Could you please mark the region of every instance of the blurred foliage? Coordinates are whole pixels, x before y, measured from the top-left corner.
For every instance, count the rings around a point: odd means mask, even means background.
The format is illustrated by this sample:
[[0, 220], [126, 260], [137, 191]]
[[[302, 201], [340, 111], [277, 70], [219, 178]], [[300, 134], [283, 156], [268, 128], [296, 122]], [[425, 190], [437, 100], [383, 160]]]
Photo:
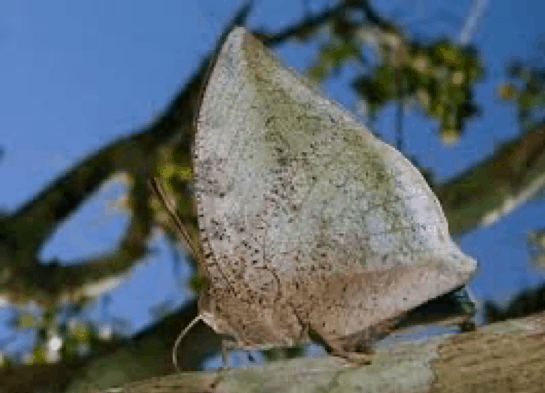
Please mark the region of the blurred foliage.
[[519, 60], [513, 60], [507, 65], [506, 69], [507, 81], [500, 85], [497, 90], [497, 94], [501, 100], [510, 100], [515, 102], [519, 112], [519, 120], [525, 129], [529, 129], [532, 125], [545, 120], [545, 68], [532, 67]]
[[94, 352], [98, 350], [99, 342], [99, 337], [97, 327], [88, 321], [76, 321], [69, 324], [63, 332], [62, 338], [64, 339], [61, 351], [63, 360], [68, 361], [84, 358], [89, 356]]
[[[329, 32], [328, 41], [320, 46], [319, 54], [307, 71], [307, 76], [316, 81], [321, 81], [331, 75], [339, 74], [342, 65], [355, 64], [361, 66], [362, 70], [356, 75], [351, 84], [356, 93], [366, 102], [370, 115], [375, 115], [388, 101], [399, 100], [404, 102], [415, 100], [427, 116], [438, 120], [440, 137], [444, 143], [453, 143], [458, 141], [468, 119], [480, 113], [473, 96], [472, 89], [475, 83], [484, 76], [484, 71], [475, 46], [461, 46], [445, 38], [429, 44], [406, 40], [403, 34], [392, 24], [383, 24], [375, 28], [370, 28], [364, 24], [352, 21], [345, 15], [341, 15], [329, 21]], [[379, 65], [369, 69], [370, 60], [363, 57], [363, 47], [370, 44], [374, 47]]]

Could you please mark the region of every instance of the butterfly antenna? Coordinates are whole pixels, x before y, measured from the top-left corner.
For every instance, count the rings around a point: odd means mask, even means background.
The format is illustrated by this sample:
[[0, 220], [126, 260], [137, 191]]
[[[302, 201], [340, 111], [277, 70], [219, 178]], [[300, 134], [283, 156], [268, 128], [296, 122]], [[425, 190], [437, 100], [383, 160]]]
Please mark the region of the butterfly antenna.
[[[167, 197], [157, 177], [153, 177], [150, 181], [150, 187], [158, 199], [161, 200], [170, 217], [171, 217], [175, 224], [176, 228], [181, 235], [184, 242], [194, 258], [198, 259], [199, 254], [184, 225], [176, 212], [176, 209]], [[188, 332], [196, 323], [202, 319], [200, 314], [189, 323], [189, 324], [180, 334], [177, 338], [174, 345], [172, 355], [173, 363], [176, 369], [181, 373], [177, 360], [177, 350], [181, 341]]]
[[199, 315], [193, 319], [189, 324], [180, 334], [177, 338], [174, 345], [172, 355], [173, 364], [180, 374], [182, 370], [178, 367], [177, 358], [177, 350], [181, 341], [183, 338], [194, 325], [202, 319], [201, 315]]
[[197, 260], [199, 255], [196, 247], [180, 218], [176, 211], [175, 207], [167, 196], [162, 187], [158, 178], [154, 176], [150, 181], [150, 187], [158, 199], [161, 200], [170, 217], [171, 217], [175, 224], [176, 228], [181, 235], [186, 247], [190, 252], [195, 260]]

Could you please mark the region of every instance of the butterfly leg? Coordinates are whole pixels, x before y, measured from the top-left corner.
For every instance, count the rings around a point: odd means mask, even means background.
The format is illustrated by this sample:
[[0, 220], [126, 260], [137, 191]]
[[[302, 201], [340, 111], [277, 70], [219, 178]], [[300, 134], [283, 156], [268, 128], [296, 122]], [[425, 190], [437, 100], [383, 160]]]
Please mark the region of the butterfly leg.
[[375, 353], [372, 348], [372, 344], [375, 340], [371, 337], [368, 337], [370, 332], [366, 329], [362, 334], [367, 338], [364, 340], [359, 342], [357, 346], [351, 346], [349, 343], [333, 342], [326, 340], [326, 334], [315, 328], [310, 327], [309, 330], [309, 335], [312, 340], [324, 347], [330, 356], [339, 357], [345, 360], [352, 365], [361, 366], [371, 364]]
[[217, 376], [214, 379], [210, 386], [214, 390], [222, 380], [229, 377], [229, 373], [231, 368], [230, 365], [230, 351], [234, 346], [235, 342], [231, 340], [225, 339], [222, 342], [222, 351], [221, 349], [223, 365], [218, 370]]

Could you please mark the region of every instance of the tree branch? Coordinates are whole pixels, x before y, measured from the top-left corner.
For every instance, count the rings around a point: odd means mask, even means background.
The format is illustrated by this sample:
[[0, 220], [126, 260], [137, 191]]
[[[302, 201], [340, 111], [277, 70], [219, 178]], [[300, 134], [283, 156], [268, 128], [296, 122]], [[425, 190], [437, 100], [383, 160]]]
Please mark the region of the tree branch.
[[[474, 391], [507, 392], [537, 392], [544, 387], [543, 375], [545, 360], [545, 312], [521, 319], [502, 322], [479, 328], [476, 332], [432, 337], [428, 341], [396, 342], [392, 345], [378, 348], [375, 359], [371, 365], [360, 367], [347, 367], [337, 358], [327, 357], [298, 359], [268, 363], [260, 366], [237, 368], [221, 374], [216, 371], [178, 374], [127, 384], [114, 391], [122, 393], [215, 392], [229, 391], [242, 393], [247, 392], [279, 391], [286, 392], [371, 392], [375, 393], [400, 392], [432, 392], [437, 393]], [[96, 393], [107, 387], [87, 385], [91, 392]], [[211, 383], [219, 379], [219, 384], [212, 390]]]
[[433, 188], [443, 207], [449, 223], [449, 230], [451, 234], [459, 234], [484, 225], [489, 225], [501, 218], [530, 198], [545, 185], [545, 123], [541, 123], [530, 131], [517, 137], [501, 146], [495, 153], [474, 166], [469, 168], [447, 184]]

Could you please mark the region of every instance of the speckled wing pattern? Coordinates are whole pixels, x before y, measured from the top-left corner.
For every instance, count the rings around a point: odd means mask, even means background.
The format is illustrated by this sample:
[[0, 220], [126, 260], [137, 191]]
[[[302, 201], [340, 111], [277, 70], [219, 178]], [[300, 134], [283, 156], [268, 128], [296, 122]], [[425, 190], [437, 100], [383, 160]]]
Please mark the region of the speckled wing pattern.
[[322, 96], [312, 85], [281, 64], [260, 42], [242, 28], [236, 28], [229, 35], [218, 58], [204, 95], [199, 115], [195, 147], [196, 194], [204, 259], [201, 263], [209, 279], [209, 287], [201, 297], [199, 305], [203, 320], [219, 333], [232, 335], [237, 347], [250, 348], [290, 345], [305, 341], [311, 332], [316, 332], [327, 345], [356, 351], [358, 334], [363, 330], [380, 324], [466, 283], [476, 268], [476, 262], [462, 253], [450, 238], [446, 220], [439, 202], [417, 169], [395, 149], [376, 138], [350, 114]]

